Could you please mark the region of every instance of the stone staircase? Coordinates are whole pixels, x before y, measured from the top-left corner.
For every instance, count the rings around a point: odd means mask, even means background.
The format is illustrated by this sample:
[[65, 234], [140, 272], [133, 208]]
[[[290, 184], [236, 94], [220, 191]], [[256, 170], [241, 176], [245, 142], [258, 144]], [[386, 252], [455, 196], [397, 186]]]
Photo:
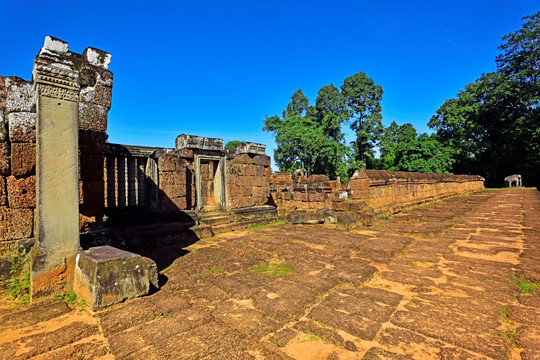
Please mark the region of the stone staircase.
[[198, 219], [200, 224], [204, 224], [212, 226], [217, 225], [227, 224], [233, 222], [234, 218], [233, 214], [217, 206], [205, 206], [198, 214]]

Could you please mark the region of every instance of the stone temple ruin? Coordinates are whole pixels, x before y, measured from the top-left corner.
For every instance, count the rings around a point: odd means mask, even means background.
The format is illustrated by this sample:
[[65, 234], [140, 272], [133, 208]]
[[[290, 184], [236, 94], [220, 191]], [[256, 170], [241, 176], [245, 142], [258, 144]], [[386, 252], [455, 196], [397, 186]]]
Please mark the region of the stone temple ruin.
[[269, 156], [265, 155], [265, 144], [247, 143], [225, 152], [222, 140], [188, 135], [178, 135], [174, 148], [155, 148], [107, 143], [107, 120], [111, 102], [113, 75], [108, 69], [112, 55], [89, 47], [81, 54], [70, 52], [66, 42], [47, 36], [44, 45], [35, 59], [32, 82], [15, 77], [0, 77], [0, 275], [8, 276], [10, 268], [10, 259], [20, 253], [31, 253], [31, 295], [34, 299], [73, 289], [93, 307], [103, 306], [147, 293], [151, 283], [157, 286], [156, 265], [153, 260], [134, 254], [176, 243], [191, 242], [217, 233], [285, 219], [298, 224], [334, 223], [347, 228], [372, 224], [376, 217], [396, 212], [405, 207], [483, 188], [484, 179], [478, 176], [358, 170], [346, 185], [321, 175], [292, 178], [290, 173], [271, 172]]

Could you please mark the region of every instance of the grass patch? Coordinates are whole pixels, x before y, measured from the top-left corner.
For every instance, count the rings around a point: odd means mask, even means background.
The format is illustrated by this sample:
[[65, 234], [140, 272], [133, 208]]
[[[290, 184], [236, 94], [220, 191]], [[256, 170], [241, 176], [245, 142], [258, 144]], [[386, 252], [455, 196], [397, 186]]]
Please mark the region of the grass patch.
[[268, 264], [263, 264], [252, 270], [253, 273], [264, 276], [271, 277], [288, 276], [293, 275], [297, 272], [290, 266], [282, 264], [276, 263], [270, 263]]
[[391, 220], [392, 218], [393, 217], [389, 216], [385, 215], [387, 216], [379, 216], [379, 219], [386, 220]]
[[510, 350], [514, 348], [520, 347], [519, 336], [522, 332], [522, 329], [508, 329], [504, 330], [498, 330], [495, 336], [505, 341], [506, 342], [509, 349]]
[[286, 223], [283, 221], [277, 221], [269, 223], [266, 224], [254, 225], [247, 228], [247, 230], [256, 230], [267, 227], [272, 226], [283, 224]]
[[309, 341], [316, 341], [321, 339], [321, 336], [310, 332], [311, 333], [306, 334], [308, 338]]
[[512, 275], [514, 276], [509, 276], [509, 279], [517, 281], [518, 283], [516, 286], [520, 289], [522, 294], [526, 295], [530, 295], [530, 292], [533, 290], [540, 289], [540, 284], [536, 283], [529, 282], [524, 276], [518, 276]]
[[171, 264], [162, 270], [162, 272], [167, 271], [174, 269], [175, 266], [174, 263], [171, 263]]
[[85, 302], [77, 296], [75, 292], [71, 291], [72, 292], [67, 292], [63, 294], [55, 294], [54, 293], [53, 298], [63, 301], [67, 304], [72, 308], [77, 308], [79, 312], [81, 312], [85, 310], [86, 306]]
[[218, 272], [222, 271], [222, 268], [220, 266], [216, 265], [214, 266], [213, 266], [209, 269], [205, 271], [204, 271], [200, 274], [204, 276], [209, 275], [216, 274]]

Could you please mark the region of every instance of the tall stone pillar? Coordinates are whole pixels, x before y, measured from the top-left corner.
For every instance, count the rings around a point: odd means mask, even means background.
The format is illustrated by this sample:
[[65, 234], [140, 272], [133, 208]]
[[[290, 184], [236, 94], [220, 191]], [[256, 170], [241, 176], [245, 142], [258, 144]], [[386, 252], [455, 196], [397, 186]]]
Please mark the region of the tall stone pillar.
[[31, 275], [31, 297], [39, 297], [70, 289], [72, 285], [75, 258], [79, 249], [79, 179], [78, 172], [79, 166], [78, 151], [79, 73], [68, 49], [68, 43], [46, 36], [45, 44], [35, 59], [33, 75], [36, 94], [36, 224], [36, 244], [32, 252], [33, 260]]

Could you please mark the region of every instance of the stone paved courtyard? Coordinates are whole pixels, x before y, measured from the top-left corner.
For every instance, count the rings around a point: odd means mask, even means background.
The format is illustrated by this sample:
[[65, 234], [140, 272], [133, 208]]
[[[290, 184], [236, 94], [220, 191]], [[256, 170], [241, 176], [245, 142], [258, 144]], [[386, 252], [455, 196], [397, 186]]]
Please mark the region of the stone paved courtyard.
[[[540, 192], [529, 189], [483, 191], [430, 204], [379, 221], [375, 226], [355, 231], [348, 231], [329, 226], [292, 225], [278, 224], [224, 234], [197, 242], [187, 248], [188, 254], [178, 258], [162, 271], [164, 286], [154, 294], [95, 312], [68, 305], [61, 300], [18, 306], [3, 301], [0, 306], [0, 359], [7, 359], [413, 359], [540, 359], [540, 289], [534, 289], [540, 281]], [[179, 248], [169, 248], [170, 255], [180, 253]]]

